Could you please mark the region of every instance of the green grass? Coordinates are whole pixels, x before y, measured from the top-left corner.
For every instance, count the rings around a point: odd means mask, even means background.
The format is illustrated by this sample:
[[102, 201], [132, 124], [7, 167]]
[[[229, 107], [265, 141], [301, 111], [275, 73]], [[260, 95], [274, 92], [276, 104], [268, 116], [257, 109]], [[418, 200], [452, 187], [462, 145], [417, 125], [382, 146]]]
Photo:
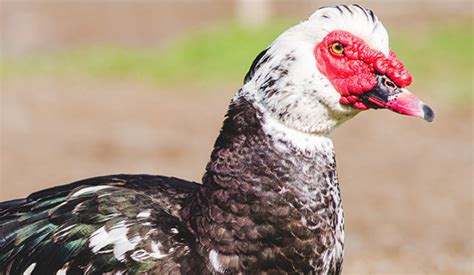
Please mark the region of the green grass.
[[253, 59], [259, 52], [267, 47], [290, 24], [280, 23], [275, 23], [259, 29], [250, 29], [234, 24], [228, 24], [203, 31], [197, 32], [159, 48], [137, 49], [130, 49], [105, 46], [70, 50], [49, 55], [27, 57], [19, 59], [4, 60], [0, 63], [2, 68], [1, 74], [5, 77], [9, 77], [17, 75], [34, 74], [83, 73], [96, 76], [129, 77], [145, 79], [160, 84], [174, 85], [182, 83], [203, 82], [228, 82], [242, 79]]
[[[292, 23], [285, 22], [274, 22], [260, 29], [250, 29], [231, 23], [199, 32], [174, 41], [160, 48], [136, 49], [119, 48], [107, 46], [66, 50], [58, 53], [0, 60], [0, 77], [24, 77], [30, 75], [84, 74], [98, 77], [129, 78], [142, 80], [161, 85], [188, 85], [194, 83], [237, 83], [241, 81], [254, 57], [265, 48], [283, 31]], [[473, 43], [472, 28], [468, 25], [443, 26], [435, 23], [430, 29], [418, 32], [399, 32], [390, 29], [391, 47], [405, 64], [414, 77], [414, 89], [423, 89], [422, 93], [426, 94], [431, 93], [442, 99], [448, 99], [452, 102], [471, 105], [473, 97], [472, 85], [473, 67]]]

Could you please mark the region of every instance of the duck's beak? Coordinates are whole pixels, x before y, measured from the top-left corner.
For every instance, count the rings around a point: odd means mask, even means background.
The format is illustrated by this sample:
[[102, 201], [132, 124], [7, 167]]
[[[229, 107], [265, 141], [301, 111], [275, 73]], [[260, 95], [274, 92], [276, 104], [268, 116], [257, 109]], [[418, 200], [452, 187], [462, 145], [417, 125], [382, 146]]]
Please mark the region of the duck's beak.
[[404, 88], [400, 88], [385, 75], [377, 75], [377, 85], [371, 90], [362, 95], [363, 100], [372, 108], [385, 108], [401, 114], [419, 117], [429, 122], [432, 122], [434, 118], [434, 114], [433, 110], [416, 96], [408, 90]]

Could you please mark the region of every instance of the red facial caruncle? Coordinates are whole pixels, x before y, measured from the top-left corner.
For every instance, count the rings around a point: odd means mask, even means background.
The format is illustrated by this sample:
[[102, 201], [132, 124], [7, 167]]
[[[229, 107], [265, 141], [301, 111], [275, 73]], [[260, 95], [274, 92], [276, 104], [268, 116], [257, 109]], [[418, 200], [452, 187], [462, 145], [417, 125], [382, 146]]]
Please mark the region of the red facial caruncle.
[[337, 30], [329, 33], [314, 49], [314, 53], [319, 71], [325, 75], [336, 89], [341, 95], [340, 104], [350, 105], [357, 109], [364, 110], [373, 107], [362, 100], [361, 95], [373, 89], [377, 84], [377, 75], [385, 75], [399, 87], [405, 87], [411, 84], [412, 79], [411, 76], [402, 63], [391, 51], [388, 57], [381, 52], [370, 48], [363, 40], [345, 31]]

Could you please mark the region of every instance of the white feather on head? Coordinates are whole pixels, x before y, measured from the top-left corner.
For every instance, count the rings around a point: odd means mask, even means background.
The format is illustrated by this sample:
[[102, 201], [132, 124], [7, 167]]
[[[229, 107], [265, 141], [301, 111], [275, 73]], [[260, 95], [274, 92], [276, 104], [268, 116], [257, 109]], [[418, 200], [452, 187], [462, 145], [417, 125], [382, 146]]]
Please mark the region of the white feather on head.
[[382, 24], [372, 12], [357, 5], [342, 6], [320, 8], [306, 20], [282, 33], [269, 47], [261, 59], [265, 62], [258, 62], [252, 77], [243, 87], [235, 98], [243, 96], [252, 99], [255, 103], [256, 107], [266, 115], [291, 129], [312, 135], [328, 135], [332, 129], [356, 115], [360, 110], [339, 103], [340, 95], [325, 76], [317, 68], [314, 53], [314, 49], [324, 38], [330, 32], [336, 30], [346, 31], [362, 39], [372, 48], [388, 55], [389, 51], [387, 32]]

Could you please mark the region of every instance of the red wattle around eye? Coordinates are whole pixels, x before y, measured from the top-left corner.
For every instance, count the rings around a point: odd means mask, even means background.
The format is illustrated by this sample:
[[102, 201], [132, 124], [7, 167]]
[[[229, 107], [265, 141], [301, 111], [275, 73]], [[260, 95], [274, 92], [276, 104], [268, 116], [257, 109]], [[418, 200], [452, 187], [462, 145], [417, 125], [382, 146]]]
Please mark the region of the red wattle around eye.
[[[348, 32], [342, 31], [332, 31], [314, 48], [314, 52], [317, 67], [321, 73], [325, 75], [335, 88], [342, 95], [340, 102], [343, 104], [352, 105], [356, 108], [360, 109], [364, 109], [363, 103], [354, 99], [365, 92], [370, 90], [376, 85], [375, 74], [385, 74], [395, 83], [401, 87], [405, 87], [411, 84], [411, 76], [402, 63], [391, 51], [388, 57], [381, 52], [370, 48], [364, 41]], [[339, 42], [344, 45], [344, 55], [337, 55], [332, 52], [330, 47], [334, 42]]]

